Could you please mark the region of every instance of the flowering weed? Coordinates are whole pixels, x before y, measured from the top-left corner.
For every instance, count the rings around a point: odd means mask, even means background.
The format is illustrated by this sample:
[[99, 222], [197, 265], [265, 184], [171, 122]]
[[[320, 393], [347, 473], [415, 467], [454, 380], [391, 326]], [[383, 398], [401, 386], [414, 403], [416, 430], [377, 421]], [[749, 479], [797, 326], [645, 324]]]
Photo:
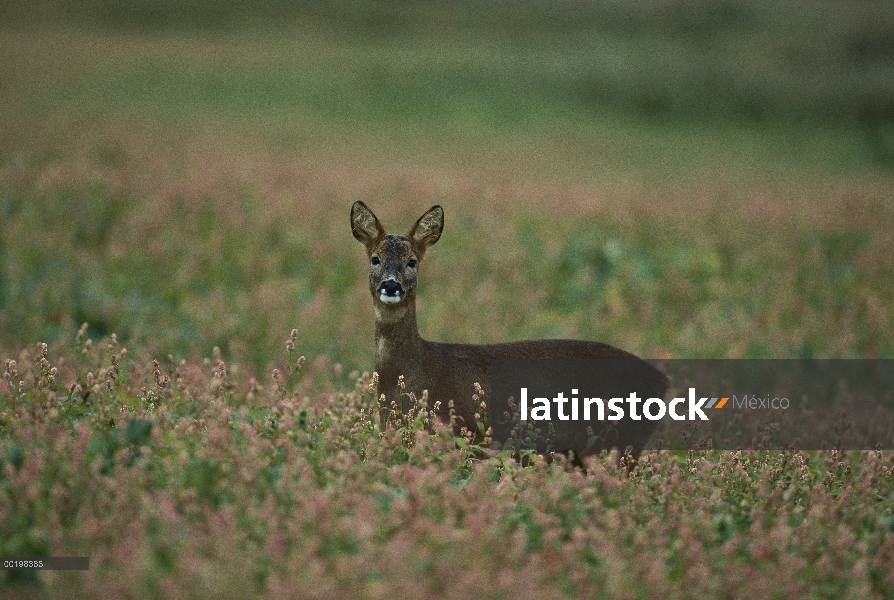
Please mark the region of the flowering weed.
[[425, 399], [410, 398], [413, 408], [405, 412], [377, 404], [375, 376], [357, 374], [353, 389], [327, 393], [318, 371], [294, 389], [232, 378], [238, 364], [154, 361], [142, 351], [129, 352], [111, 337], [94, 344], [81, 333], [74, 344], [43, 345], [6, 364], [0, 399], [0, 505], [4, 506], [0, 555], [90, 556], [89, 572], [4, 572], [2, 586], [15, 597], [203, 597], [212, 592], [222, 597], [462, 597], [472, 588], [482, 597], [691, 597], [695, 594], [782, 597], [889, 597], [894, 589], [888, 566], [894, 561], [894, 463], [891, 452], [813, 452], [791, 451], [647, 453], [629, 470], [608, 455], [586, 458], [586, 471], [571, 467], [564, 456], [515, 461], [509, 451], [491, 451], [430, 417]]

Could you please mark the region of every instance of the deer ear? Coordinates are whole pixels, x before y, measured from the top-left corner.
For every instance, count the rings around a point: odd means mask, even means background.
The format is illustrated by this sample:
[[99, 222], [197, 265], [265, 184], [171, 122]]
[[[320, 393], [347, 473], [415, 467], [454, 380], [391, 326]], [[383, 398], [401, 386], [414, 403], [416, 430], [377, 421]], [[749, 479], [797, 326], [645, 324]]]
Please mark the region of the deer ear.
[[385, 232], [379, 221], [372, 211], [362, 201], [356, 201], [353, 205], [351, 211], [351, 224], [353, 236], [359, 241], [368, 246], [372, 245], [375, 241], [384, 236]]
[[443, 230], [444, 214], [441, 205], [435, 205], [419, 218], [407, 236], [424, 248], [432, 245], [436, 243], [440, 237]]

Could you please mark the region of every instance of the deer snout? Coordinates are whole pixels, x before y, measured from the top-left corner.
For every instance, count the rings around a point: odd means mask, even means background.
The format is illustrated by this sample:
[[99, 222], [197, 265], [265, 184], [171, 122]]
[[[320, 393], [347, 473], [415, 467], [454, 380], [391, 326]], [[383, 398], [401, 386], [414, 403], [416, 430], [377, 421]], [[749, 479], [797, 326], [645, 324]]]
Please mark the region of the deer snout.
[[403, 288], [399, 282], [390, 279], [383, 282], [378, 288], [379, 298], [383, 303], [391, 304], [400, 302], [401, 298], [405, 293]]

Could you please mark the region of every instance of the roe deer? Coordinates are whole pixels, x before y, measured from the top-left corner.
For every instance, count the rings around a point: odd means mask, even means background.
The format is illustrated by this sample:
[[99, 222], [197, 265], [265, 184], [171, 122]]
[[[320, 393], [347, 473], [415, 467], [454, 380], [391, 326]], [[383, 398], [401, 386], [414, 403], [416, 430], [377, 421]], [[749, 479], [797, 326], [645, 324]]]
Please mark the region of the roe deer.
[[[624, 351], [599, 342], [558, 339], [514, 342], [481, 345], [433, 342], [421, 339], [417, 326], [415, 301], [419, 267], [427, 249], [438, 241], [442, 233], [444, 216], [441, 206], [434, 206], [422, 215], [405, 236], [386, 233], [376, 216], [364, 203], [356, 201], [351, 208], [351, 226], [354, 237], [365, 245], [369, 261], [368, 281], [375, 312], [375, 368], [379, 377], [379, 394], [384, 394], [389, 402], [394, 400], [404, 413], [408, 409], [406, 396], [399, 391], [399, 376], [404, 375], [405, 394], [412, 392], [419, 398], [428, 389], [430, 405], [441, 400], [440, 417], [445, 417], [448, 400], [453, 400], [457, 417], [471, 429], [475, 421], [473, 415], [481, 409], [472, 398], [476, 382], [490, 398], [491, 359], [594, 359], [617, 358], [632, 359], [634, 377], [641, 381], [640, 389], [651, 397], [662, 397], [668, 388], [668, 379], [651, 365]], [[639, 451], [651, 432], [655, 422], [640, 422], [631, 440], [635, 452]]]

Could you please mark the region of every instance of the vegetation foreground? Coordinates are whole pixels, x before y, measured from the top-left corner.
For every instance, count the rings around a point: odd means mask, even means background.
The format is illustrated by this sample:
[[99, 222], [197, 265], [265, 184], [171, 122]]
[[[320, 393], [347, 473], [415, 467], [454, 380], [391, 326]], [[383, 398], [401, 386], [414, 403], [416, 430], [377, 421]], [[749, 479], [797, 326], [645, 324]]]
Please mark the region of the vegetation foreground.
[[6, 571], [4, 597], [178, 598], [509, 597], [641, 598], [738, 597], [892, 598], [894, 589], [894, 463], [890, 452], [829, 452], [779, 451], [646, 454], [629, 473], [610, 456], [589, 462], [587, 474], [566, 466], [562, 457], [522, 467], [503, 452], [479, 452], [439, 423], [429, 423], [424, 409], [407, 420], [395, 415], [384, 430], [378, 424], [371, 376], [349, 373], [350, 389], [324, 392], [340, 374], [340, 365], [308, 364], [294, 349], [296, 331], [286, 343], [287, 365], [259, 381], [219, 358], [189, 363], [131, 355], [113, 336], [95, 344], [81, 332], [51, 351], [43, 344], [6, 363], [0, 387], [0, 507], [0, 556], [90, 556], [89, 571]]

